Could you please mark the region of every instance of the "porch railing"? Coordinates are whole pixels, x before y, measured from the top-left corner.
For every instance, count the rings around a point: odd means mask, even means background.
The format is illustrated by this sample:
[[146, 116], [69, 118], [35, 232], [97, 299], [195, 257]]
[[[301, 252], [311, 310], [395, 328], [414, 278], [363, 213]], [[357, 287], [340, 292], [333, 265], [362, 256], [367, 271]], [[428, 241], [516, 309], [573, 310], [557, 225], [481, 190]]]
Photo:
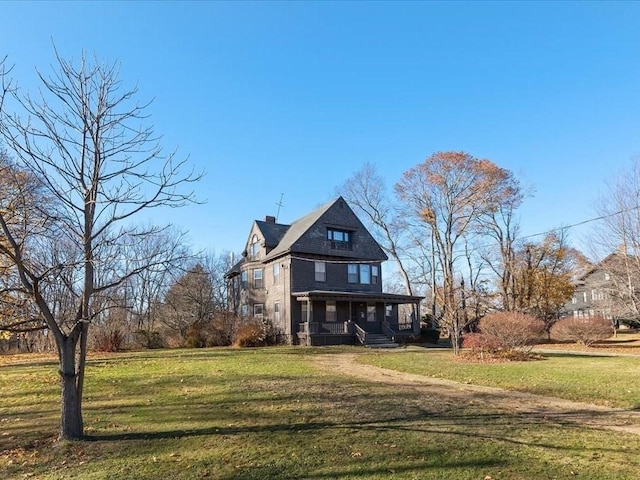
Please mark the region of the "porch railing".
[[352, 334], [351, 322], [304, 322], [300, 324], [300, 332], [304, 334], [328, 334], [337, 335]]
[[391, 339], [392, 343], [396, 341], [396, 333], [385, 320], [382, 323], [381, 329], [382, 327], [382, 333]]
[[366, 345], [366, 331], [363, 329], [358, 325], [354, 323], [355, 331], [356, 336], [358, 340], [362, 345]]

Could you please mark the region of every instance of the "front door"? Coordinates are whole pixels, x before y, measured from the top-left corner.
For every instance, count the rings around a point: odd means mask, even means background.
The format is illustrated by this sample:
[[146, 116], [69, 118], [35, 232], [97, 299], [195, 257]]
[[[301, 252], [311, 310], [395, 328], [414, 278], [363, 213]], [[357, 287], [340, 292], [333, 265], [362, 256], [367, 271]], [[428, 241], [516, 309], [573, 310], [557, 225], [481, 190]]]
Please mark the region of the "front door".
[[[375, 312], [375, 306], [371, 304], [370, 308], [366, 303], [354, 303], [352, 310], [352, 317], [357, 324], [368, 333], [380, 333], [380, 324], [377, 320]], [[369, 310], [373, 309], [373, 311]]]
[[361, 327], [366, 330], [367, 317], [367, 313], [366, 304], [360, 303], [353, 303], [352, 308], [351, 319], [355, 322]]

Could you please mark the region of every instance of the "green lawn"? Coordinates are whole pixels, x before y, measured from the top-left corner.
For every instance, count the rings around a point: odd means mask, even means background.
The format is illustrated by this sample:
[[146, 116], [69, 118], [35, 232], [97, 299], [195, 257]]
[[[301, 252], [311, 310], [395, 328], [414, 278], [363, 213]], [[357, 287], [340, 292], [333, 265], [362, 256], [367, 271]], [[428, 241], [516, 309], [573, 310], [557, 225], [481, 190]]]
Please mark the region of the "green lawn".
[[[416, 395], [413, 390], [341, 377], [318, 369], [312, 357], [341, 350], [332, 349], [282, 348], [258, 349], [164, 350], [92, 358], [86, 374], [85, 422], [90, 441], [54, 443], [59, 412], [55, 362], [39, 358], [33, 366], [21, 358], [0, 364], [0, 479], [199, 479], [463, 479], [600, 479], [638, 479], [640, 437], [547, 422], [522, 422], [483, 404], [446, 405], [437, 398]], [[369, 354], [363, 349], [347, 349], [373, 361], [390, 365], [447, 360], [444, 351], [433, 356], [417, 353]], [[594, 359], [573, 357], [565, 367], [579, 372]], [[553, 359], [526, 366], [545, 370]], [[460, 366], [449, 361], [452, 370]]]
[[621, 357], [553, 353], [544, 355], [543, 360], [523, 362], [483, 363], [470, 363], [462, 361], [454, 361], [451, 351], [436, 349], [425, 349], [418, 351], [395, 351], [373, 353], [360, 356], [359, 361], [382, 367], [426, 376], [449, 379], [460, 382], [496, 387], [576, 401], [587, 402], [605, 406], [632, 409], [640, 409], [640, 380], [637, 375], [640, 370], [640, 357]]

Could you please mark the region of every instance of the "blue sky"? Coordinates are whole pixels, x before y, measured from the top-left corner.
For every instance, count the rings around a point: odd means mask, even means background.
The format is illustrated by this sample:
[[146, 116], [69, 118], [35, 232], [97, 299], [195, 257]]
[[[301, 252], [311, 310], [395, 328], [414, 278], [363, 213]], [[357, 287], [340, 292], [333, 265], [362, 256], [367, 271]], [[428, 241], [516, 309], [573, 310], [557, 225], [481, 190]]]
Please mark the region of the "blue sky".
[[[172, 222], [189, 231], [194, 247], [218, 251], [241, 251], [252, 221], [278, 212], [278, 202], [283, 198], [278, 220], [287, 224], [335, 196], [335, 189], [366, 162], [376, 164], [391, 188], [404, 172], [437, 151], [462, 150], [513, 171], [536, 191], [519, 212], [524, 236], [594, 218], [594, 201], [606, 182], [640, 154], [640, 2], [196, 2], [27, 2], [0, 1], [0, 56], [7, 54], [19, 84], [27, 90], [35, 85], [34, 67], [46, 70], [53, 61], [53, 41], [64, 58], [78, 58], [84, 50], [108, 62], [121, 61], [121, 77], [127, 87], [138, 84], [140, 100], [155, 99], [148, 113], [167, 150], [175, 148], [207, 176], [196, 187], [196, 195], [207, 203], [159, 214], [155, 221]], [[571, 229], [573, 243], [581, 247], [583, 228]]]

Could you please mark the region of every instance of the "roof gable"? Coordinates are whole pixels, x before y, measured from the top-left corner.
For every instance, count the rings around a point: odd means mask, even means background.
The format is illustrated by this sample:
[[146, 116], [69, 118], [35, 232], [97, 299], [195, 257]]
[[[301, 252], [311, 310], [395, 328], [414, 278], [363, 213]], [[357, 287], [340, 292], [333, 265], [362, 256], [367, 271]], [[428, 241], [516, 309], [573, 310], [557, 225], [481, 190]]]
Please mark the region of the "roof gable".
[[281, 224], [270, 222], [256, 220], [255, 224], [264, 240], [267, 251], [272, 248], [276, 247], [280, 242], [290, 227], [290, 225]]
[[353, 250], [347, 251], [330, 251], [332, 255], [376, 261], [385, 261], [387, 257], [378, 244], [342, 197], [338, 197], [314, 210], [305, 216], [293, 222], [281, 239], [277, 246], [267, 255], [266, 260], [288, 253], [327, 254], [328, 244], [327, 229], [332, 228], [341, 229], [352, 232], [355, 237], [353, 241]]

